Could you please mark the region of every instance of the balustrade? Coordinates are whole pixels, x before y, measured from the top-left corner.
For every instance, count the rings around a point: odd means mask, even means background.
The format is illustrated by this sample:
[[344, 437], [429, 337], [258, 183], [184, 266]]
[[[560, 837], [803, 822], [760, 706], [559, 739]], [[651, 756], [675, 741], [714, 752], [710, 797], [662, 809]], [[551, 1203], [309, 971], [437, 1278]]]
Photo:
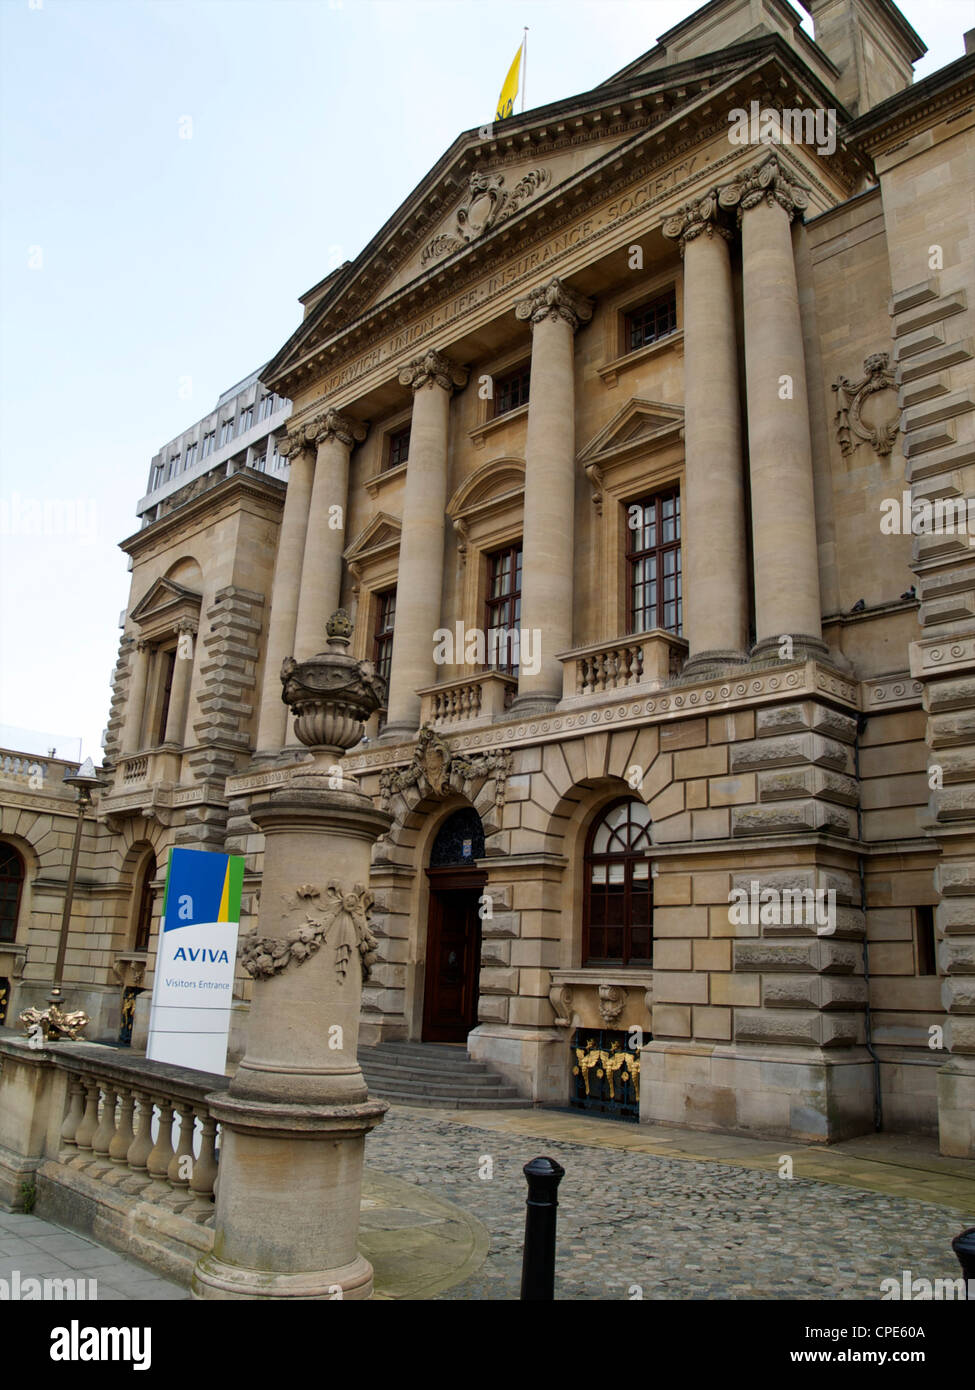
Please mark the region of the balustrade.
[[109, 1065], [79, 1056], [77, 1049], [73, 1055], [57, 1054], [54, 1064], [70, 1072], [67, 1103], [59, 1138], [61, 1163], [86, 1170], [86, 1175], [180, 1212], [199, 1223], [209, 1223], [214, 1210], [213, 1201], [218, 1174], [218, 1124], [210, 1114], [205, 1095], [227, 1088], [226, 1078], [201, 1074], [198, 1083], [188, 1071], [177, 1081], [158, 1075], [176, 1070], [151, 1063]]

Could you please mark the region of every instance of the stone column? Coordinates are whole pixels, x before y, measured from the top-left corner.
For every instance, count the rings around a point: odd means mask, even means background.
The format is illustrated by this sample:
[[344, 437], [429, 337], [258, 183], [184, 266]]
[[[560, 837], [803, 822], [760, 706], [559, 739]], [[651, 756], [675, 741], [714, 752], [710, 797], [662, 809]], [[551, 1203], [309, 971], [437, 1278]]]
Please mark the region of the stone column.
[[663, 226], [664, 236], [678, 240], [684, 263], [683, 300], [685, 436], [685, 476], [682, 497], [682, 545], [685, 633], [690, 647], [684, 675], [715, 662], [744, 660], [748, 644], [748, 592], [741, 429], [734, 303], [728, 242], [731, 234], [717, 223], [716, 191], [679, 209]]
[[418, 690], [435, 682], [437, 673], [433, 656], [435, 631], [440, 627], [446, 502], [449, 404], [453, 387], [465, 385], [468, 372], [432, 350], [399, 371], [400, 384], [412, 387], [414, 400], [402, 522], [397, 583], [397, 604], [391, 665], [388, 714], [382, 740], [391, 742], [411, 738], [419, 725], [420, 705]]
[[286, 736], [287, 710], [280, 697], [280, 672], [283, 661], [293, 654], [298, 604], [299, 588], [312, 487], [314, 466], [304, 427], [299, 427], [287, 435], [279, 451], [290, 458], [290, 472], [278, 542], [267, 635], [263, 681], [256, 744], [257, 756], [273, 754], [283, 747]]
[[131, 653], [132, 671], [126, 696], [126, 708], [121, 750], [121, 757], [127, 757], [138, 753], [140, 748], [148, 675], [150, 645], [145, 639], [138, 639], [135, 643]]
[[189, 620], [182, 620], [177, 625], [178, 641], [169, 706], [163, 743], [183, 746], [184, 741], [189, 692], [194, 663], [193, 657], [182, 655], [187, 636], [193, 644], [197, 631], [197, 625]]
[[793, 216], [807, 205], [804, 191], [789, 181], [776, 155], [741, 173], [719, 191], [720, 206], [737, 207], [742, 241], [745, 356], [756, 607], [757, 655], [777, 654], [784, 636], [791, 638], [795, 654], [826, 655], [821, 633], [821, 608], [811, 446], [802, 333], [790, 224]]
[[354, 442], [362, 442], [367, 431], [360, 423], [329, 409], [309, 425], [305, 433], [318, 445], [302, 565], [293, 654], [300, 660], [307, 659], [322, 650], [325, 638], [325, 622], [340, 605], [350, 452]]
[[[524, 502], [521, 655], [518, 692], [511, 711], [526, 714], [546, 711], [559, 702], [562, 692], [562, 667], [556, 656], [573, 646], [573, 606], [575, 481], [574, 336], [576, 329], [592, 317], [592, 303], [554, 279], [515, 305], [516, 318], [530, 321], [533, 336], [526, 446], [526, 474]], [[526, 670], [526, 652], [535, 658], [536, 672]]]
[[241, 962], [255, 980], [246, 1053], [227, 1093], [207, 1096], [210, 1113], [223, 1126], [213, 1252], [196, 1265], [192, 1292], [199, 1299], [366, 1299], [372, 1294], [372, 1269], [356, 1247], [365, 1135], [385, 1114], [386, 1103], [369, 1099], [356, 1054], [362, 987], [377, 954], [368, 922], [372, 896], [367, 889], [372, 844], [392, 823], [341, 769], [342, 756], [361, 737], [364, 720], [383, 703], [385, 688], [368, 663], [357, 663], [345, 654], [351, 625], [333, 619], [327, 625], [329, 650], [304, 663], [284, 663], [284, 698], [296, 713], [296, 736], [314, 754], [314, 762], [295, 768], [289, 781], [252, 806], [249, 812], [266, 837], [258, 930], [241, 941]]

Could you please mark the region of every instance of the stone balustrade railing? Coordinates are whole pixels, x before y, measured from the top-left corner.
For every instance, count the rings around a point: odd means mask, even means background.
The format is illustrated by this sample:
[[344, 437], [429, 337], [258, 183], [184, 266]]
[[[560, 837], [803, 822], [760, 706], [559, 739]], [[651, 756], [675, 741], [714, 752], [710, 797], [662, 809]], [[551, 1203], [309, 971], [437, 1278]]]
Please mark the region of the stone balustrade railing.
[[0, 757], [0, 776], [16, 780], [27, 780], [39, 778], [42, 784], [46, 782], [49, 770], [47, 762], [41, 759], [33, 758], [28, 755], [4, 753]]
[[560, 654], [558, 658], [563, 664], [563, 702], [576, 704], [593, 697], [639, 687], [648, 690], [659, 689], [679, 674], [687, 651], [686, 640], [659, 629], [620, 638], [612, 642], [593, 644]]
[[[212, 1227], [215, 1189], [219, 1173], [219, 1126], [210, 1113], [207, 1096], [227, 1090], [230, 1078], [120, 1055], [114, 1049], [80, 1043], [47, 1044], [35, 1052], [12, 1030], [0, 1030], [0, 1199], [15, 1207], [24, 1182], [37, 1175], [38, 1213], [59, 1211], [70, 1217], [81, 1202], [99, 1204], [98, 1191], [103, 1192], [106, 1213], [118, 1212], [120, 1202], [148, 1203], [198, 1226]], [[193, 1248], [196, 1239], [183, 1237], [183, 1244]]]
[[149, 767], [149, 755], [139, 755], [125, 758], [119, 760], [119, 768], [120, 780], [124, 783], [142, 783], [148, 779]]
[[421, 726], [429, 723], [438, 729], [489, 724], [504, 715], [517, 691], [517, 678], [501, 671], [485, 671], [446, 682], [421, 690]]

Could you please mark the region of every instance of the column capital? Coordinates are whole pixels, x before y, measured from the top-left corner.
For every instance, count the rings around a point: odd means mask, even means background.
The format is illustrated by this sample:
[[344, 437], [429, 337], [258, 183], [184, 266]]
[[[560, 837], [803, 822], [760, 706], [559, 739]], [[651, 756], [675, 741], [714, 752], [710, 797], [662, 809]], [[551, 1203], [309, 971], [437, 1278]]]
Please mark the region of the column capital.
[[712, 238], [715, 234], [727, 240], [731, 240], [731, 231], [718, 223], [718, 189], [713, 189], [699, 198], [683, 204], [663, 223], [662, 232], [666, 238], [678, 241], [681, 256], [683, 257], [687, 243], [702, 235]]
[[153, 644], [149, 639], [142, 637], [132, 639], [135, 651], [141, 654], [149, 653], [152, 650]]
[[289, 430], [277, 446], [278, 454], [289, 459], [293, 459], [304, 450], [308, 450], [312, 447], [306, 437], [306, 425], [299, 425], [293, 430]]
[[763, 161], [740, 172], [728, 183], [718, 190], [718, 204], [724, 208], [736, 207], [739, 227], [744, 212], [764, 202], [770, 206], [776, 202], [785, 210], [790, 220], [808, 206], [807, 190], [790, 179], [777, 157], [773, 154]]
[[181, 634], [184, 633], [197, 634], [199, 629], [197, 622], [191, 619], [183, 618], [178, 621], [176, 625], [176, 631]]
[[367, 431], [364, 425], [329, 408], [318, 415], [306, 426], [305, 433], [307, 438], [319, 446], [328, 442], [332, 439], [337, 439], [349, 449], [355, 443], [365, 439]]
[[421, 357], [414, 359], [407, 365], [400, 369], [398, 376], [401, 385], [411, 387], [414, 393], [428, 385], [435, 385], [450, 393], [454, 387], [462, 387], [467, 384], [468, 368], [459, 367], [446, 356], [438, 351], [431, 349]]
[[556, 321], [560, 319], [568, 323], [573, 332], [591, 319], [593, 311], [592, 301], [570, 289], [560, 279], [554, 278], [548, 283], [533, 290], [515, 305], [515, 316], [520, 320], [530, 320], [532, 326], [546, 320]]

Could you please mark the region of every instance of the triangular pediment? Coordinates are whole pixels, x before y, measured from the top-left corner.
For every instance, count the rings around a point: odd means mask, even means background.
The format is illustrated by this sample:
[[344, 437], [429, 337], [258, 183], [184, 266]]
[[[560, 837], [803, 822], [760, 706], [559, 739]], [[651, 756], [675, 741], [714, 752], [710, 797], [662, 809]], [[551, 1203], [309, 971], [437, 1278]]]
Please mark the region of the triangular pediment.
[[380, 512], [358, 535], [344, 552], [344, 556], [347, 562], [352, 563], [374, 557], [387, 549], [398, 548], [401, 536], [401, 524], [399, 520], [384, 512]]
[[644, 451], [667, 443], [680, 434], [684, 423], [684, 410], [682, 406], [636, 398], [631, 398], [612, 419], [580, 452], [579, 459], [583, 466], [595, 464], [603, 466], [638, 451]]
[[141, 627], [151, 624], [155, 626], [162, 620], [175, 620], [181, 616], [199, 612], [203, 595], [171, 579], [162, 578], [155, 581], [129, 614], [130, 619]]
[[[683, 167], [689, 190], [695, 178], [708, 179], [710, 154], [696, 167], [681, 164], [697, 142], [710, 148], [717, 134], [728, 131], [728, 114], [756, 90], [786, 88], [802, 106], [836, 105], [823, 80], [779, 34], [769, 34], [731, 48], [614, 79], [586, 93], [461, 135], [361, 253], [302, 297], [306, 318], [261, 375], [280, 394], [294, 396], [357, 352], [369, 353], [378, 338], [395, 344], [397, 330], [459, 294], [464, 283], [483, 279], [489, 267], [583, 220], [586, 207], [620, 190], [646, 182], [652, 171]], [[852, 157], [840, 149], [830, 168], [853, 189]], [[661, 199], [670, 185], [663, 179]]]

